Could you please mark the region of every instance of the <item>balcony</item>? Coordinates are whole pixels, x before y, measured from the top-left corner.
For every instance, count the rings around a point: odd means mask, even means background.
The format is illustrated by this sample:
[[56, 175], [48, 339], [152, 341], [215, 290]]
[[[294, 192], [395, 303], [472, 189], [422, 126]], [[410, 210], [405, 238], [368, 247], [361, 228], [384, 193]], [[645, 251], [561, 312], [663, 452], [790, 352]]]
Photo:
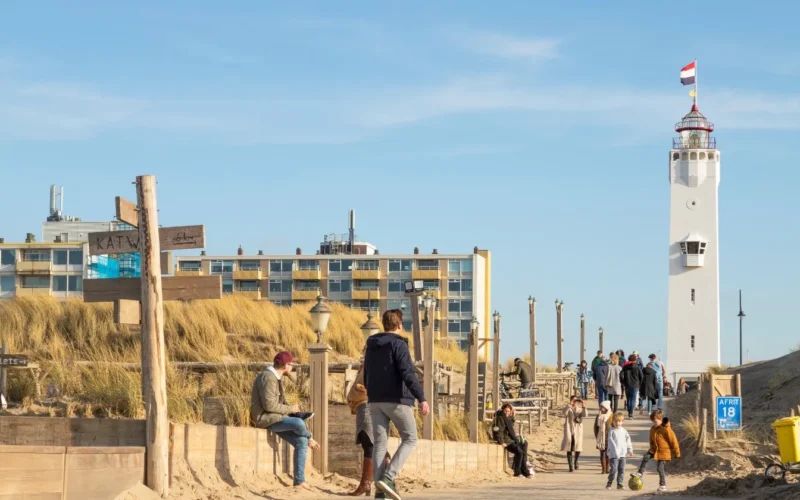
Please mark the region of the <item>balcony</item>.
[[16, 295], [20, 297], [31, 296], [51, 296], [51, 288], [30, 288], [16, 287]]
[[[314, 290], [292, 290], [292, 301], [309, 301], [316, 300], [320, 293], [320, 289]], [[297, 270], [293, 272], [298, 272]], [[306, 270], [302, 272], [307, 272]]]
[[679, 137], [673, 139], [673, 149], [709, 149], [713, 150], [716, 149], [716, 139], [712, 137], [694, 140], [686, 140]]
[[412, 272], [412, 280], [431, 280], [440, 278], [440, 269], [414, 269]]
[[317, 280], [321, 279], [321, 272], [320, 268], [315, 270], [292, 270], [292, 278], [295, 280]]
[[240, 297], [246, 298], [254, 300], [261, 300], [261, 290], [243, 290], [235, 289], [233, 292], [235, 296]]
[[52, 261], [22, 261], [16, 263], [16, 270], [17, 274], [52, 274]]
[[377, 288], [373, 290], [353, 290], [351, 298], [354, 300], [380, 300], [380, 292]]
[[263, 279], [263, 274], [261, 270], [235, 270], [233, 273], [233, 280], [253, 280], [257, 281]]
[[201, 270], [178, 270], [175, 272], [175, 276], [182, 277], [186, 277], [203, 276], [204, 272]]
[[357, 280], [376, 280], [380, 279], [380, 274], [381, 274], [379, 269], [371, 270], [360, 270], [356, 269], [352, 271], [352, 279]]

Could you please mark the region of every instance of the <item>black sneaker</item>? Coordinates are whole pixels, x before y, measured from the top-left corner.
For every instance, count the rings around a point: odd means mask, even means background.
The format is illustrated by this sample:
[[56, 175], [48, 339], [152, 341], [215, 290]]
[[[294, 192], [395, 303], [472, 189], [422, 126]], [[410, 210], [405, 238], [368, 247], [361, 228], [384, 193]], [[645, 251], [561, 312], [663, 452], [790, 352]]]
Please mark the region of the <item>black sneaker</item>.
[[401, 496], [400, 496], [396, 486], [395, 481], [388, 479], [385, 474], [382, 479], [377, 482], [377, 487], [385, 493], [386, 497], [395, 500], [401, 500]]
[[376, 488], [376, 492], [374, 498], [377, 499], [386, 499], [386, 495], [385, 494], [380, 488]]
[[609, 490], [612, 488], [612, 482], [608, 482], [606, 486], [606, 489]]
[[622, 490], [624, 489], [624, 485], [622, 484], [618, 484], [617, 486], [617, 490]]

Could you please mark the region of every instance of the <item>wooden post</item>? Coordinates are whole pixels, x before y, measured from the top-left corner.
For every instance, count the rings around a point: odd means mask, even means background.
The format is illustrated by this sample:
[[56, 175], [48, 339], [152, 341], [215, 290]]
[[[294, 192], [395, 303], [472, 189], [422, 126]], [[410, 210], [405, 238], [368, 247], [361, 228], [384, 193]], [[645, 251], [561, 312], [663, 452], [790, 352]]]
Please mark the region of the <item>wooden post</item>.
[[310, 360], [309, 366], [311, 397], [311, 410], [315, 415], [311, 422], [312, 427], [311, 432], [314, 439], [319, 443], [320, 449], [313, 454], [313, 465], [323, 475], [328, 473], [328, 372], [328, 358], [331, 348], [325, 344], [309, 344]]
[[478, 343], [478, 331], [477, 327], [473, 327], [470, 334], [469, 353], [468, 367], [469, 369], [468, 390], [469, 398], [468, 422], [470, 443], [478, 443]]
[[536, 299], [533, 297], [529, 297], [529, 324], [530, 346], [530, 358], [533, 373], [532, 376], [532, 382], [537, 382], [537, 373], [538, 369], [537, 358], [536, 325], [535, 319], [536, 307]]
[[412, 323], [412, 329], [414, 344], [414, 361], [418, 362], [423, 360], [423, 346], [420, 308], [419, 299], [420, 293], [416, 293], [406, 294], [406, 296], [410, 298], [411, 303]]
[[[7, 369], [4, 365], [0, 370], [0, 392], [5, 398], [7, 403], [9, 399], [7, 392]], [[8, 354], [8, 350], [7, 345], [4, 340], [0, 349], [0, 353], [4, 354]]]
[[[493, 358], [493, 382], [492, 389], [493, 399], [492, 406], [494, 411], [498, 411], [500, 408], [500, 386], [499, 382], [500, 364], [500, 324], [501, 316], [497, 313], [494, 317], [494, 335]], [[534, 362], [532, 360], [532, 366], [535, 366]]]
[[742, 391], [741, 380], [741, 374], [736, 374], [735, 377], [735, 395], [739, 397], [743, 397]]
[[160, 260], [160, 245], [155, 177], [151, 175], [137, 176], [137, 200], [139, 208], [139, 236], [142, 243], [141, 253], [142, 361], [143, 394], [146, 414], [146, 485], [162, 498], [167, 498], [169, 487], [168, 453], [169, 447], [169, 429], [167, 413], [166, 370], [166, 363], [164, 339], [164, 320], [162, 294]]
[[709, 404], [711, 420], [710, 424], [712, 429], [712, 435], [714, 440], [718, 439], [717, 438], [716, 427], [716, 400], [715, 395], [716, 391], [715, 376], [712, 372], [709, 375], [709, 387], [708, 385], [709, 393]]
[[434, 369], [434, 341], [435, 331], [434, 324], [435, 304], [426, 307], [427, 325], [425, 329], [423, 341], [423, 388], [425, 397], [430, 407], [430, 410], [427, 416], [423, 417], [423, 430], [422, 428], [423, 439], [429, 440], [433, 440], [434, 430], [434, 408], [437, 404], [438, 391], [435, 386]]
[[586, 359], [585, 336], [585, 316], [581, 313], [580, 322], [580, 355], [577, 361], [579, 367], [582, 361]]
[[560, 373], [563, 371], [563, 342], [562, 329], [563, 307], [563, 300], [559, 303], [556, 299], [557, 323], [557, 372]]
[[705, 454], [706, 452], [707, 440], [706, 438], [707, 434], [707, 430], [708, 410], [704, 408], [702, 410], [702, 416], [700, 422], [700, 426], [698, 435], [696, 453], [699, 452]]

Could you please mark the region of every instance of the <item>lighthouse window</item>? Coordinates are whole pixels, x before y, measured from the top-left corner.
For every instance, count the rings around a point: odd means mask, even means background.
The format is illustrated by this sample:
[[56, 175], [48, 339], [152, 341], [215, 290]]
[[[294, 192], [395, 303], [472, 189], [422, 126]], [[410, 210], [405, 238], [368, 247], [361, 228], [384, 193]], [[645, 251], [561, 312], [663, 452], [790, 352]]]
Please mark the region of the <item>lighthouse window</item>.
[[701, 160], [705, 160], [706, 158], [706, 154], [705, 152], [701, 152], [699, 155], [699, 159]]
[[690, 338], [690, 340], [691, 350], [694, 351], [695, 349], [695, 337], [693, 334]]
[[690, 154], [690, 159], [693, 160], [697, 160], [697, 153], [693, 152], [691, 153]]
[[700, 253], [701, 255], [705, 253], [706, 248], [706, 244], [705, 242], [701, 242], [700, 245]]
[[686, 242], [686, 253], [691, 255], [695, 255], [699, 254], [700, 243], [698, 242]]
[[691, 300], [692, 304], [695, 304], [695, 301], [696, 295], [694, 287], [692, 290], [691, 288]]
[[684, 160], [688, 160], [689, 156], [688, 157], [688, 153], [684, 152], [683, 154], [682, 152], [682, 158], [680, 159]]

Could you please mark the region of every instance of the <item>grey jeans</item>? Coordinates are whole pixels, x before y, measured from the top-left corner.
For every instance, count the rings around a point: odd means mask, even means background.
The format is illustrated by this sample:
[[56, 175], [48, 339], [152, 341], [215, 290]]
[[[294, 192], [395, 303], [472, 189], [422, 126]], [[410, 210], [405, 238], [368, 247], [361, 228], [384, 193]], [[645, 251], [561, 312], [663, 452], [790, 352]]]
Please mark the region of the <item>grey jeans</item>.
[[[390, 480], [394, 481], [416, 446], [417, 437], [416, 424], [412, 408], [410, 406], [394, 403], [385, 403], [369, 402], [369, 408], [373, 426], [374, 446], [373, 450], [374, 480], [377, 482], [385, 476]], [[401, 436], [401, 443], [397, 451], [392, 458], [387, 470], [384, 465], [384, 461], [387, 451], [389, 426], [390, 422], [394, 424]]]

